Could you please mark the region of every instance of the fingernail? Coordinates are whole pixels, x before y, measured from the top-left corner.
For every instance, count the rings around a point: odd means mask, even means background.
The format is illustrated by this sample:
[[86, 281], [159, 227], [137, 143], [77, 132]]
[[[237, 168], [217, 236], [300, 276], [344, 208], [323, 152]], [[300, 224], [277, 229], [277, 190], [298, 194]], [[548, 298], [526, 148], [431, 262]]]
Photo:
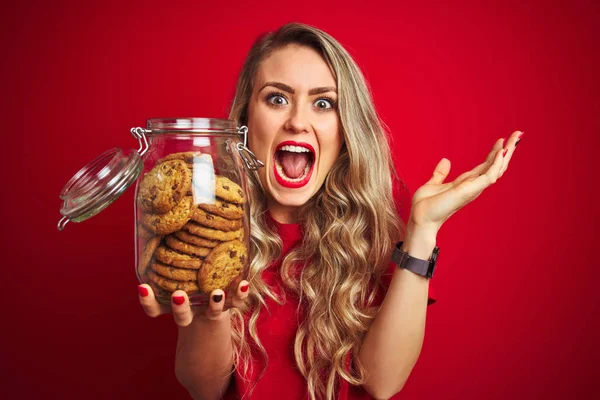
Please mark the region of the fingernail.
[[173, 296], [172, 300], [174, 301], [172, 302], [179, 306], [180, 305], [184, 304], [185, 300], [185, 297], [183, 296]]
[[508, 149], [505, 149], [503, 153], [503, 157], [505, 157], [507, 153]]
[[517, 141], [515, 143], [515, 148], [519, 143], [520, 141], [522, 136], [523, 136], [525, 132], [520, 132], [520, 133], [517, 137]]
[[142, 297], [147, 297], [149, 293], [146, 287], [139, 285], [138, 288], [139, 295]]
[[216, 303], [222, 302], [221, 301], [223, 297], [223, 295], [213, 295], [213, 301]]
[[245, 292], [244, 293], [248, 291], [249, 287], [249, 284], [246, 284], [240, 287], [241, 292]]

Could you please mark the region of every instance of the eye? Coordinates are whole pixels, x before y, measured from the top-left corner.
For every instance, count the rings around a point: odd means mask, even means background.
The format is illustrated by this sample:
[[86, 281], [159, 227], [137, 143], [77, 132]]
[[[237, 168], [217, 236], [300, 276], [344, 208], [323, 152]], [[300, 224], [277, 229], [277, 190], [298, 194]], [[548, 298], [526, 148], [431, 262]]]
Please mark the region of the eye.
[[316, 101], [315, 101], [314, 105], [316, 108], [324, 110], [333, 108], [335, 104], [333, 100], [325, 98], [321, 98]]
[[273, 94], [268, 96], [267, 101], [271, 104], [278, 106], [287, 105], [288, 103], [284, 96], [283, 96], [279, 94]]

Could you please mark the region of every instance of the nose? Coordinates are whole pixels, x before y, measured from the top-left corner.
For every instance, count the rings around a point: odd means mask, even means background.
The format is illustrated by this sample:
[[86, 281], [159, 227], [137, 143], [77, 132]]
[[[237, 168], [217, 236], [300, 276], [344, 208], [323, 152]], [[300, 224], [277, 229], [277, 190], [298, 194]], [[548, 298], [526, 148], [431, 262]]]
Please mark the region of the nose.
[[309, 132], [310, 128], [309, 113], [310, 112], [297, 103], [290, 111], [290, 113], [284, 127], [287, 130], [293, 133], [302, 133]]

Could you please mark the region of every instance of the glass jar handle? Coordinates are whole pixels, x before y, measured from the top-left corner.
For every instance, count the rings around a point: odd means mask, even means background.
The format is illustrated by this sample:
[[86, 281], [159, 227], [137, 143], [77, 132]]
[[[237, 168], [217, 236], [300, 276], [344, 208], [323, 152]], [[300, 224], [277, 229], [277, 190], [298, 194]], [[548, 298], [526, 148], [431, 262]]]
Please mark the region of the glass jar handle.
[[140, 127], [136, 127], [131, 129], [130, 131], [132, 135], [133, 136], [138, 139], [138, 140], [140, 147], [137, 151], [140, 156], [144, 155], [147, 151], [149, 148], [148, 142], [145, 134], [151, 131], [144, 129]]
[[57, 227], [59, 231], [63, 231], [68, 222], [70, 222], [70, 220], [68, 217], [64, 216], [59, 222], [57, 225]]
[[235, 145], [245, 163], [248, 170], [256, 170], [260, 167], [264, 167], [264, 163], [257, 159], [257, 158], [253, 152], [247, 148], [247, 140], [248, 128], [244, 126], [237, 128], [238, 134], [243, 135], [243, 144], [239, 142]]

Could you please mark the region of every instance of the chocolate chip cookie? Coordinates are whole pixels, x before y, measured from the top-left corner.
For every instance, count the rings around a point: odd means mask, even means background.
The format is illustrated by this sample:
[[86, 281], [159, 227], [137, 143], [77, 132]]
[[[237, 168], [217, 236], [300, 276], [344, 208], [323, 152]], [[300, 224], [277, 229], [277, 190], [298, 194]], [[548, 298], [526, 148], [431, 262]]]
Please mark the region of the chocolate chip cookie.
[[202, 259], [198, 257], [178, 252], [168, 247], [161, 245], [156, 249], [155, 254], [156, 260], [164, 264], [165, 264], [182, 268], [198, 270], [202, 264]]
[[200, 247], [211, 248], [215, 247], [222, 242], [218, 241], [204, 238], [191, 234], [185, 230], [181, 230], [173, 233], [174, 236], [183, 241]]
[[246, 197], [242, 189], [239, 185], [228, 178], [224, 176], [217, 175], [215, 179], [215, 192], [216, 196], [228, 202], [236, 204], [244, 204], [246, 201]]
[[209, 203], [201, 203], [197, 205], [197, 207], [215, 215], [217, 215], [227, 219], [233, 219], [231, 220], [240, 219], [243, 217], [244, 213], [243, 207], [241, 205], [232, 203], [216, 198], [213, 202]]
[[184, 196], [182, 200], [172, 209], [166, 213], [162, 214], [157, 213], [145, 214], [142, 215], [142, 221], [145, 226], [158, 235], [166, 235], [179, 230], [189, 221], [192, 209], [192, 198], [188, 196]]
[[233, 220], [227, 219], [210, 213], [200, 208], [194, 207], [191, 214], [191, 219], [200, 224], [204, 226], [218, 230], [225, 231], [232, 231], [239, 230], [242, 226], [242, 219]]
[[150, 238], [144, 243], [144, 247], [141, 253], [138, 263], [138, 272], [139, 276], [143, 276], [147, 271], [148, 266], [156, 249], [157, 249], [159, 245], [161, 240], [161, 236], [155, 236]]
[[171, 235], [165, 236], [165, 243], [172, 249], [184, 254], [193, 255], [199, 257], [205, 257], [210, 253], [211, 249], [209, 248], [199, 247], [189, 243], [180, 240], [176, 237]]
[[179, 268], [160, 263], [161, 262], [154, 262], [151, 266], [152, 271], [163, 277], [171, 280], [184, 282], [191, 281], [195, 281], [197, 278], [197, 271], [188, 269]]
[[170, 292], [173, 292], [177, 290], [182, 290], [189, 294], [199, 291], [198, 285], [196, 281], [187, 281], [185, 282], [172, 280], [161, 276], [157, 274], [151, 269], [148, 272], [148, 277], [150, 281], [154, 283], [161, 288]]
[[243, 229], [238, 229], [240, 230], [226, 232], [206, 227], [192, 221], [190, 221], [184, 225], [183, 229], [194, 235], [213, 240], [224, 242], [238, 239], [243, 233]]
[[223, 243], [215, 247], [205, 259], [201, 268], [198, 272], [198, 285], [202, 291], [209, 293], [216, 289], [227, 289], [231, 282], [242, 272], [247, 260], [247, 250], [245, 245], [239, 241], [236, 240]]
[[191, 188], [192, 180], [192, 173], [183, 160], [171, 160], [157, 165], [148, 173], [145, 175], [140, 184], [137, 198], [137, 202], [142, 211], [149, 213], [166, 213], [175, 207]]

